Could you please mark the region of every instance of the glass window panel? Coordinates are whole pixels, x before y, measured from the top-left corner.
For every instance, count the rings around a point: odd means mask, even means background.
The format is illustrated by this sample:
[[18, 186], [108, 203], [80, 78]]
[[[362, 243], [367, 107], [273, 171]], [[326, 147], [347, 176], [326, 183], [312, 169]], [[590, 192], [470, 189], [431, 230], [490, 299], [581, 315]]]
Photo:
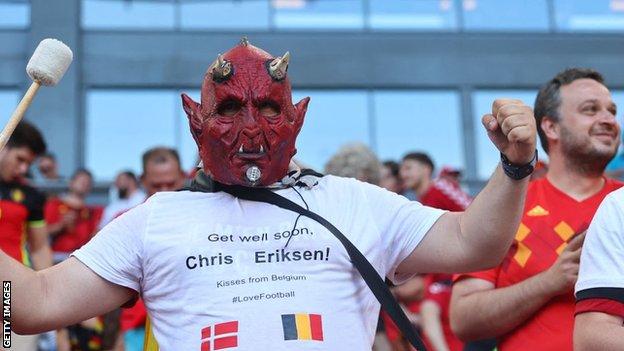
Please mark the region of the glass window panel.
[[522, 1], [514, 0], [463, 0], [464, 26], [466, 30], [483, 31], [497, 30], [510, 31], [548, 31], [549, 27], [548, 8], [546, 0], [526, 0]]
[[112, 180], [116, 173], [124, 169], [130, 169], [141, 174], [141, 154], [149, 148], [156, 146], [164, 146], [175, 147], [176, 127], [180, 125], [176, 121], [176, 110], [180, 108], [178, 98], [172, 91], [162, 90], [95, 90], [87, 92], [86, 107], [87, 111], [86, 120], [86, 166], [93, 172], [97, 179], [104, 180]]
[[173, 29], [175, 25], [175, 5], [173, 0], [147, 1], [94, 0], [82, 0], [82, 26], [89, 29]]
[[269, 4], [268, 0], [215, 0], [208, 2], [199, 2], [195, 0], [182, 0], [180, 5], [181, 7], [181, 27], [185, 29], [269, 29]]
[[188, 172], [194, 168], [198, 163], [198, 150], [195, 142], [190, 132], [189, 121], [182, 107], [182, 101], [181, 103], [180, 93], [185, 93], [197, 102], [200, 102], [200, 90], [184, 90], [177, 93], [176, 96], [176, 105], [175, 107], [178, 112], [178, 122], [180, 126], [178, 130], [177, 139], [178, 151], [180, 155], [183, 169]]
[[0, 128], [4, 127], [17, 106], [21, 97], [19, 96], [19, 92], [15, 90], [0, 90]]
[[391, 159], [399, 161], [407, 152], [416, 151], [422, 151], [428, 153], [435, 163], [438, 170], [445, 165], [464, 168], [462, 132], [460, 110], [460, 98], [458, 93], [454, 91], [384, 91], [375, 93], [374, 98], [375, 123], [377, 148], [379, 157], [383, 160]]
[[20, 29], [28, 27], [30, 22], [30, 4], [26, 2], [0, 2], [0, 28], [16, 28]]
[[272, 4], [274, 11], [274, 24], [276, 28], [285, 29], [362, 29], [364, 26], [363, 3], [361, 0], [272, 0]]
[[300, 161], [318, 171], [323, 171], [325, 164], [338, 149], [346, 143], [355, 142], [369, 143], [369, 122], [367, 92], [363, 91], [346, 91], [342, 90], [332, 91], [298, 90], [293, 93], [293, 103], [297, 103], [301, 99], [307, 96], [311, 98], [301, 133], [297, 140], [297, 147], [298, 151], [295, 157]]
[[[491, 109], [493, 101], [498, 98], [510, 98], [519, 99], [529, 106], [533, 106], [537, 94], [537, 90], [482, 90], [474, 93], [472, 98], [473, 108], [473, 119], [475, 138], [477, 153], [477, 174], [480, 179], [489, 179], [495, 168], [500, 160], [500, 156], [498, 151], [489, 139], [481, 121], [482, 116], [487, 113], [491, 113]], [[540, 143], [538, 140], [539, 159], [547, 161], [547, 156], [541, 147]]]
[[620, 31], [624, 30], [624, 0], [594, 0], [590, 1], [584, 0], [555, 0], [555, 16], [557, 29], [563, 31]]
[[611, 90], [613, 101], [616, 103], [617, 107], [617, 118], [619, 123], [623, 125], [624, 125], [624, 90]]
[[452, 30], [457, 28], [456, 12], [453, 0], [421, 0], [417, 1], [409, 0], [370, 0], [370, 7], [369, 24], [372, 29], [406, 29], [429, 30]]

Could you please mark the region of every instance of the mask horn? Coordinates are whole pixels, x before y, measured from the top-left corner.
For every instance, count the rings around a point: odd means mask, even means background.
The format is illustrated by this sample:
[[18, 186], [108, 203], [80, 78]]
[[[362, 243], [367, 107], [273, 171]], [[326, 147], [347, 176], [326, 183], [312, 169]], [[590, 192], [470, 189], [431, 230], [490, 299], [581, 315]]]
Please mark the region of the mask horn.
[[274, 80], [279, 81], [283, 80], [286, 76], [286, 73], [288, 69], [289, 59], [290, 61], [290, 55], [288, 51], [282, 56], [274, 59], [268, 63], [267, 67], [269, 74]]
[[228, 61], [224, 59], [222, 54], [219, 54], [215, 61], [210, 67], [209, 71], [211, 71], [212, 79], [216, 82], [220, 83], [226, 81], [231, 77], [233, 73], [232, 64]]

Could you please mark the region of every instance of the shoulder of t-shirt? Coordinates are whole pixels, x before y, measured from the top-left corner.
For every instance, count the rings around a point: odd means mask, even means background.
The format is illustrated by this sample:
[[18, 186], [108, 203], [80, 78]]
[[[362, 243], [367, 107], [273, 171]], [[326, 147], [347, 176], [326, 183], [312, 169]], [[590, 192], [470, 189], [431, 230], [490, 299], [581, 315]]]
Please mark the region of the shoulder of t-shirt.
[[352, 191], [355, 189], [371, 185], [360, 181], [354, 178], [350, 178], [331, 175], [326, 175], [318, 179], [318, 184], [309, 190], [313, 191], [317, 189], [329, 190], [333, 192]]
[[29, 185], [25, 184], [14, 184], [11, 188], [18, 189], [23, 192], [24, 196], [24, 201], [21, 201], [30, 209], [28, 210], [34, 211], [43, 210], [45, 204], [46, 198], [44, 193]]
[[622, 201], [624, 200], [624, 187], [620, 186], [618, 187], [614, 187], [612, 191], [611, 191], [604, 197], [603, 202], [604, 203], [609, 203], [613, 202], [615, 204], [619, 207], [623, 205]]
[[152, 195], [145, 200], [144, 203], [165, 203], [171, 201], [191, 198], [200, 197], [204, 197], [209, 196], [221, 193], [209, 192], [194, 191], [186, 190], [180, 190], [176, 191], [166, 191], [158, 192]]
[[[319, 190], [322, 189], [329, 192], [335, 196], [338, 196], [347, 194], [351, 196], [367, 196], [367, 194], [378, 194], [376, 195], [386, 194], [394, 196], [400, 196], [376, 185], [368, 183], [352, 178], [329, 175], [323, 176], [325, 177], [320, 178], [317, 186]], [[314, 191], [313, 187], [312, 191]]]

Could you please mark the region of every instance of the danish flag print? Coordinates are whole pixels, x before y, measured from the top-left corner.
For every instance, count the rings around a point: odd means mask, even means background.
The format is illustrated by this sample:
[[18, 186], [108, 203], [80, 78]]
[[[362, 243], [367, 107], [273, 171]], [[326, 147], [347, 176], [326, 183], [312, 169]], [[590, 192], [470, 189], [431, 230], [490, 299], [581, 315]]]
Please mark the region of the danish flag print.
[[221, 323], [206, 327], [201, 330], [201, 351], [212, 351], [233, 348], [238, 346], [238, 340], [237, 336], [238, 330], [238, 321], [227, 322]]

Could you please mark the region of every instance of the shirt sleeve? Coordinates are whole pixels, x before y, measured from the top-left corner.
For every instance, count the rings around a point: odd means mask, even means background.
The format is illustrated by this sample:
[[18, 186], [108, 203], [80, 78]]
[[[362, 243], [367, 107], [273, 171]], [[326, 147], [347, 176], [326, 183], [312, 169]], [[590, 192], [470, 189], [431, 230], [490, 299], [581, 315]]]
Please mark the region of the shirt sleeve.
[[44, 218], [44, 208], [46, 199], [44, 195], [35, 189], [31, 189], [29, 196], [30, 196], [28, 208], [29, 211], [27, 220], [30, 227], [41, 227], [45, 225]]
[[622, 189], [608, 195], [600, 206], [588, 230], [582, 251], [579, 274], [575, 288], [575, 293], [577, 302], [576, 313], [595, 311], [613, 314], [621, 315], [624, 298], [624, 210], [621, 198], [623, 194]]
[[149, 201], [127, 212], [114, 220], [106, 226], [83, 247], [71, 254], [78, 259], [101, 277], [115, 284], [130, 288], [140, 293], [140, 286], [143, 279], [143, 269], [142, 262], [144, 237], [149, 215]]
[[445, 211], [424, 206], [418, 202], [409, 200], [404, 197], [375, 186], [367, 184], [365, 194], [366, 200], [370, 207], [371, 215], [376, 222], [378, 228], [381, 232], [383, 245], [387, 252], [387, 277], [392, 280], [394, 284], [399, 284], [412, 277], [414, 274], [397, 274], [396, 270], [400, 263], [407, 258], [422, 240], [433, 225]]

